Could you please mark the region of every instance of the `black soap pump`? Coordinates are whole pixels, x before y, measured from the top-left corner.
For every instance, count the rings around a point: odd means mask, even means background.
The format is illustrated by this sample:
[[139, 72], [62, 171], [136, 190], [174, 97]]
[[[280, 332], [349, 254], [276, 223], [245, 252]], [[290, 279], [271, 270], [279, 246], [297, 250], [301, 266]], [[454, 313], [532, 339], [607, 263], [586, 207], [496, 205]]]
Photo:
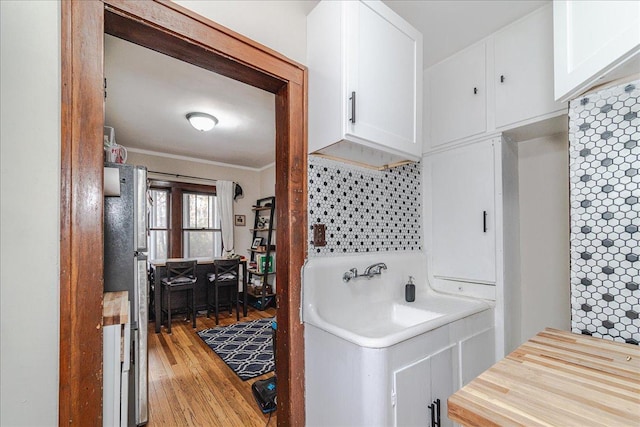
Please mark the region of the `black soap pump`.
[[413, 282], [413, 277], [409, 275], [409, 281], [405, 286], [405, 298], [407, 302], [414, 302], [415, 300], [415, 286]]

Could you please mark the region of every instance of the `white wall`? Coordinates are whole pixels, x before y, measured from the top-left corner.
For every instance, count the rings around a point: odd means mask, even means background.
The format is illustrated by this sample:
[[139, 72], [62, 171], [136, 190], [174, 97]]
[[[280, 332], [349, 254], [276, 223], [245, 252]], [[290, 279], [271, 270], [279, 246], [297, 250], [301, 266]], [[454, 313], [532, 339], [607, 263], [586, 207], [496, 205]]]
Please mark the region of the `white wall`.
[[260, 197], [265, 198], [263, 197], [275, 196], [275, 164], [260, 172]]
[[0, 426], [57, 426], [58, 401], [59, 277], [59, 183], [60, 153], [60, 36], [59, 3], [51, 1], [4, 1], [0, 2], [0, 124]]
[[[0, 381], [0, 426], [38, 426], [57, 425], [58, 392], [59, 290], [59, 229], [60, 131], [60, 7], [57, 1], [22, 1], [0, 0], [0, 106]], [[193, 1], [180, 3], [295, 60], [305, 63], [306, 54], [306, 14], [315, 3], [306, 1], [222, 2]], [[39, 120], [35, 124], [24, 112], [38, 114]]]
[[[247, 226], [236, 226], [234, 230], [234, 248], [236, 253], [246, 256], [251, 245], [252, 236], [249, 231], [253, 223], [253, 212], [251, 208], [255, 201], [262, 196], [262, 180], [275, 182], [275, 168], [269, 168], [264, 171], [233, 167], [226, 167], [206, 162], [182, 160], [169, 157], [163, 157], [129, 151], [127, 162], [129, 164], [146, 166], [149, 171], [153, 171], [212, 179], [229, 180], [240, 184], [243, 190], [243, 197], [237, 198], [233, 205], [235, 215], [245, 215]], [[182, 180], [207, 185], [213, 183], [200, 180]], [[164, 179], [172, 179], [168, 177]]]
[[534, 139], [519, 143], [520, 244], [521, 252], [521, 340], [526, 341], [545, 327], [552, 327], [570, 331], [569, 224], [568, 148], [568, 134], [557, 134], [552, 136]]
[[224, 26], [248, 37], [302, 64], [306, 63], [306, 16], [309, 12], [318, 2], [317, 0], [290, 0], [270, 1], [250, 0], [236, 1], [222, 0], [210, 1], [188, 0], [177, 0], [175, 2], [196, 12]]

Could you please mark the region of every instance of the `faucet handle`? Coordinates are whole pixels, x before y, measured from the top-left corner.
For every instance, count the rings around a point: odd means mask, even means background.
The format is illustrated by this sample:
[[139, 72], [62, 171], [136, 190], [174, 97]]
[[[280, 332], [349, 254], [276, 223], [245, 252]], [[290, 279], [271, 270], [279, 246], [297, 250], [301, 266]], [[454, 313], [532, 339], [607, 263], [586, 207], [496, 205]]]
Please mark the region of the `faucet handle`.
[[356, 279], [354, 278], [358, 277], [357, 268], [351, 268], [351, 269], [344, 273], [343, 276], [343, 281], [346, 283], [350, 281], [352, 279]]

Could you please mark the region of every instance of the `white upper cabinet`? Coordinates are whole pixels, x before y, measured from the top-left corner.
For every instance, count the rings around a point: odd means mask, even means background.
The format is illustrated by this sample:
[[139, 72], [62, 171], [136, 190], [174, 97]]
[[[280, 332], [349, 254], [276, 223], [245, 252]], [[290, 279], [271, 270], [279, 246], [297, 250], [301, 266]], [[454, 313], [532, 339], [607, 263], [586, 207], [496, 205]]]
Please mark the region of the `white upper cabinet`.
[[612, 1], [574, 1], [554, 0], [553, 5], [554, 25], [555, 99], [568, 100], [576, 97], [593, 86], [640, 72], [640, 1], [634, 0]]
[[407, 161], [419, 161], [422, 151], [422, 35], [380, 1], [321, 1], [307, 17], [307, 43], [309, 78], [309, 151], [376, 167], [383, 167]]
[[530, 14], [523, 20], [496, 33], [494, 37], [494, 72], [492, 76], [495, 87], [495, 127], [500, 128], [512, 124], [539, 117], [560, 110], [566, 111], [566, 103], [556, 102], [553, 93], [553, 57], [552, 6], [549, 5]]
[[484, 133], [486, 129], [486, 77], [485, 68], [486, 44], [482, 42], [432, 67], [427, 73], [429, 105], [429, 129], [434, 147], [450, 141], [473, 135]]
[[[566, 103], [555, 102], [553, 91], [553, 46], [552, 5], [546, 5], [510, 25], [425, 71], [426, 98], [425, 121], [428, 137], [424, 148], [425, 152], [450, 144], [478, 138], [492, 132], [504, 132], [540, 122], [562, 114], [566, 112]], [[558, 130], [550, 128], [550, 134]]]

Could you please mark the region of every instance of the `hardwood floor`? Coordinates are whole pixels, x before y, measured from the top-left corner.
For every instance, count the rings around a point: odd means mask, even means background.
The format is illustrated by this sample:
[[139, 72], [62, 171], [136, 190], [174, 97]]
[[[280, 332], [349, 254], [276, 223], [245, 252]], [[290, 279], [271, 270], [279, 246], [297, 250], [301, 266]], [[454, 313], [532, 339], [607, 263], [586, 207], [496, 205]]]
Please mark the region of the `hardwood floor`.
[[[149, 418], [148, 427], [169, 426], [265, 426], [268, 421], [270, 426], [275, 426], [277, 421], [275, 412], [270, 418], [259, 410], [251, 392], [251, 386], [256, 380], [271, 377], [273, 372], [243, 382], [197, 335], [195, 331], [216, 326], [212, 314], [211, 319], [198, 315], [195, 329], [179, 315], [172, 322], [172, 335], [167, 334], [164, 326], [160, 334], [154, 334], [154, 323], [149, 323]], [[240, 317], [240, 322], [275, 316], [276, 311], [273, 307], [261, 312], [250, 307], [247, 318]], [[220, 327], [236, 323], [235, 313], [231, 316], [226, 313], [221, 314]]]

